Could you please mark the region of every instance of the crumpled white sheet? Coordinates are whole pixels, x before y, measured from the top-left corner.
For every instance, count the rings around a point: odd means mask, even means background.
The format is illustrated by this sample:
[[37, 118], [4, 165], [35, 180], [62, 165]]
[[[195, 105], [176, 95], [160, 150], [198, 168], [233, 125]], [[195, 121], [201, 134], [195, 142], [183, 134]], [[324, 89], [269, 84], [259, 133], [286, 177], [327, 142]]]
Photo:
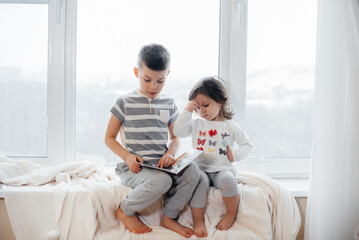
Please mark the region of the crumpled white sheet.
[[[97, 239], [101, 240], [134, 239], [148, 239], [165, 240], [186, 239], [178, 234], [162, 227], [159, 224], [162, 212], [163, 202], [162, 197], [139, 215], [142, 221], [153, 228], [152, 232], [140, 235], [129, 232], [120, 222], [115, 219], [114, 213], [120, 203], [132, 189], [122, 186], [119, 178], [111, 171], [99, 164], [86, 162], [64, 164], [56, 166], [46, 166], [34, 164], [29, 161], [16, 161], [0, 156], [0, 181], [3, 185], [6, 206], [16, 239], [70, 239], [78, 240]], [[295, 239], [300, 227], [301, 220], [299, 211], [294, 198], [286, 189], [277, 182], [264, 175], [255, 173], [240, 173], [238, 177], [240, 194], [240, 202], [236, 221], [228, 231], [218, 231], [215, 227], [225, 213], [225, 208], [220, 191], [214, 188], [208, 189], [208, 199], [205, 214], [205, 221], [209, 237], [201, 239], [246, 239], [273, 239], [284, 240]], [[191, 209], [187, 206], [182, 212], [178, 220], [181, 224], [192, 227]], [[193, 236], [189, 239], [198, 239]]]

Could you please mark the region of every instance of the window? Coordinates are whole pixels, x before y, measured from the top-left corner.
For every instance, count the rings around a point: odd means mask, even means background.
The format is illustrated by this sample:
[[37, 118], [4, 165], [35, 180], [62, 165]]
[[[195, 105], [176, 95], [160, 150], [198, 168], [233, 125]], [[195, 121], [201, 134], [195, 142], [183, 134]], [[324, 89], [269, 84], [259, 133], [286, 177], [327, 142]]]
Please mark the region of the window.
[[30, 158], [41, 163], [54, 164], [63, 162], [67, 159], [71, 159], [71, 129], [72, 123], [71, 116], [71, 82], [74, 81], [73, 74], [74, 70], [72, 48], [74, 44], [72, 31], [75, 24], [73, 16], [74, 2], [48, 0], [22, 0], [12, 1], [2, 0], [0, 4], [0, 28], [4, 34], [0, 39], [0, 89], [1, 97], [0, 108], [2, 112], [0, 120], [0, 151], [8, 156], [24, 158]]
[[242, 170], [263, 172], [272, 176], [284, 176], [283, 172], [296, 176], [306, 176], [311, 156], [312, 110], [314, 95], [314, 85], [316, 18], [316, 1], [303, 0], [274, 1], [254, 0], [194, 0], [173, 1], [159, 0], [107, 0], [103, 1], [87, 0], [22, 0], [12, 1], [0, 0], [0, 27], [5, 34], [0, 40], [0, 107], [2, 114], [0, 120], [0, 151], [9, 156], [42, 158], [51, 163], [88, 160], [108, 164], [116, 163], [118, 159], [104, 144], [104, 136], [110, 114], [109, 110], [120, 95], [138, 87], [133, 71], [140, 46], [153, 42], [161, 43], [170, 50], [172, 58], [171, 71], [163, 93], [174, 96], [179, 109], [183, 109], [187, 101], [187, 95], [194, 82], [207, 75], [218, 75], [227, 81], [232, 105], [236, 113], [235, 120], [243, 126], [256, 146], [248, 159], [239, 164]]
[[87, 160], [110, 164], [118, 162], [118, 158], [104, 145], [104, 137], [110, 114], [110, 110], [119, 96], [138, 87], [138, 80], [134, 77], [133, 69], [137, 63], [137, 55], [139, 50], [143, 45], [151, 43], [159, 43], [168, 48], [171, 54], [171, 71], [167, 80], [163, 93], [173, 96], [179, 109], [183, 109], [187, 101], [187, 95], [194, 82], [207, 75], [218, 75], [219, 17], [220, 5], [218, 0], [185, 0], [179, 1], [157, 0], [128, 0], [124, 1], [108, 0], [99, 2], [94, 0], [78, 0], [77, 54], [76, 115], [77, 120], [76, 125], [76, 160]]
[[48, 4], [12, 4], [0, 3], [0, 28], [2, 33], [0, 40], [0, 109], [1, 113], [0, 122], [0, 151], [8, 156], [31, 157], [47, 157], [47, 130], [48, 126], [47, 117], [47, 63], [48, 55], [47, 51], [48, 47]]
[[231, 65], [228, 72], [226, 66], [222, 67], [225, 76], [230, 79], [232, 104], [236, 113], [236, 118], [245, 128], [254, 143], [254, 149], [249, 158], [241, 164], [241, 169], [251, 171], [259, 171], [267, 174], [279, 176], [305, 176], [309, 171], [309, 162], [311, 157], [314, 92], [315, 51], [316, 37], [316, 2], [291, 0], [287, 1], [269, 1], [259, 0], [243, 1], [233, 1], [229, 7], [234, 14], [230, 20], [232, 25], [227, 34], [230, 39], [229, 60], [225, 59]]

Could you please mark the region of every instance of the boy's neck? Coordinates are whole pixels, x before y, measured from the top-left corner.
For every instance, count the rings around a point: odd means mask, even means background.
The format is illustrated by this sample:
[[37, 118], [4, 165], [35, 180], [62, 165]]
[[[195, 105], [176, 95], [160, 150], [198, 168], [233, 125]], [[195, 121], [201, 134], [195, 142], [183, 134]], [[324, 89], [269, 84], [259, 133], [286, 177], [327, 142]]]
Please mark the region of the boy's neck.
[[159, 98], [160, 94], [159, 92], [158, 96], [157, 94], [155, 98], [151, 98], [146, 95], [142, 92], [141, 91], [140, 89], [137, 89], [137, 92], [148, 99], [148, 100], [152, 101], [158, 98]]

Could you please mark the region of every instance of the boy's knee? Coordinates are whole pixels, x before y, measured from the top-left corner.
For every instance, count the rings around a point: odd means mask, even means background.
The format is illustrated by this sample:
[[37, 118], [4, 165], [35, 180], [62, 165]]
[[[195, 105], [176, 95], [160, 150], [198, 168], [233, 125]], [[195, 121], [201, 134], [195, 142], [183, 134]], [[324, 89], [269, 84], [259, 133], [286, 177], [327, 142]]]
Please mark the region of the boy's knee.
[[209, 178], [208, 177], [206, 173], [202, 171], [200, 173], [199, 181], [199, 185], [203, 186], [204, 187], [206, 186], [208, 188], [210, 184]]
[[189, 183], [187, 184], [192, 184], [197, 185], [197, 184], [200, 179], [200, 171], [197, 165], [196, 165], [192, 163], [188, 165], [188, 166], [185, 170], [182, 176], [182, 179], [187, 182]]
[[152, 189], [161, 193], [165, 193], [166, 192], [171, 188], [172, 184], [172, 179], [169, 175], [165, 173], [160, 173], [162, 174], [158, 174], [155, 178], [151, 179], [149, 179], [150, 183]]

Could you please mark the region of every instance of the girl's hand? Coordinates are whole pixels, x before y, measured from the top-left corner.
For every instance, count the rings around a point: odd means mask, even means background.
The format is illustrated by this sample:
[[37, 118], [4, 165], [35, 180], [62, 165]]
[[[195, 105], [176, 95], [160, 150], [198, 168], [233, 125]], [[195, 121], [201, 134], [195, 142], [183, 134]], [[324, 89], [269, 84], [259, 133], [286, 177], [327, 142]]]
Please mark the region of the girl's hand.
[[137, 173], [141, 171], [141, 167], [138, 162], [144, 163], [143, 162], [143, 160], [138, 156], [134, 154], [128, 154], [124, 159], [130, 171], [134, 173]]
[[194, 109], [196, 112], [199, 106], [197, 102], [198, 101], [192, 100], [188, 102], [186, 109], [188, 112], [193, 112]]
[[228, 145], [227, 148], [227, 156], [230, 162], [233, 162], [234, 159], [233, 154], [230, 148], [229, 147]]
[[159, 161], [157, 166], [161, 168], [166, 167], [168, 167], [174, 164], [175, 161], [174, 156], [168, 153], [167, 153], [163, 155]]

